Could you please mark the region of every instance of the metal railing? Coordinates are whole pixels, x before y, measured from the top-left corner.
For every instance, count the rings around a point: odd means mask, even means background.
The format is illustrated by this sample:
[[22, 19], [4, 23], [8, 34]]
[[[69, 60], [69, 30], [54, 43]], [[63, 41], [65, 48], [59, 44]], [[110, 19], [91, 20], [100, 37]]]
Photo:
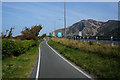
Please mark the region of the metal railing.
[[113, 46], [114, 45], [120, 45], [120, 37], [112, 37], [114, 36], [109, 37], [97, 36], [89, 36], [91, 37], [88, 36], [84, 37], [80, 36], [77, 36], [73, 37], [67, 37], [67, 39], [71, 39], [75, 40], [84, 41], [90, 42], [91, 40], [91, 42], [102, 43], [108, 44]]

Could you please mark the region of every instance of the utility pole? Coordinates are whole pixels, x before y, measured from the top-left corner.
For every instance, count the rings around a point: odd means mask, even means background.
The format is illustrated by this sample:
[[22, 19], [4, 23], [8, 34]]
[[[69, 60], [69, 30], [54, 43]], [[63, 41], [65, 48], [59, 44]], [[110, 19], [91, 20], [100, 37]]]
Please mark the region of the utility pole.
[[66, 5], [65, 0], [64, 1], [64, 27], [65, 31], [64, 29], [65, 33], [64, 37], [66, 38]]

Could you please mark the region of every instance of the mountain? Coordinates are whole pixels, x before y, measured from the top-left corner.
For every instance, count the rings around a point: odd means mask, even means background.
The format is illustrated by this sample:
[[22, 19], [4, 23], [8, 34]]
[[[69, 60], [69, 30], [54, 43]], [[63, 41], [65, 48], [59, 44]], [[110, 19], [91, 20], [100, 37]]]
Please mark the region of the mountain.
[[98, 30], [98, 31], [97, 35], [101, 35], [112, 36], [110, 35], [115, 36], [120, 36], [120, 31], [119, 33], [120, 29], [120, 21], [113, 20], [109, 20], [108, 22], [103, 23], [103, 24]]
[[[104, 36], [109, 36], [113, 35], [114, 36], [118, 36], [120, 33], [119, 34], [120, 27], [118, 26], [120, 23], [120, 21], [114, 20], [110, 20], [106, 22], [97, 21], [90, 19], [86, 20], [82, 20], [68, 27], [67, 28], [66, 30], [67, 36], [75, 35], [79, 35], [78, 34], [81, 30], [82, 34], [82, 35], [86, 35], [97, 36], [95, 35], [99, 36], [101, 35]], [[62, 32], [64, 36], [64, 27], [63, 29], [59, 29], [55, 31], [55, 33], [60, 32]]]

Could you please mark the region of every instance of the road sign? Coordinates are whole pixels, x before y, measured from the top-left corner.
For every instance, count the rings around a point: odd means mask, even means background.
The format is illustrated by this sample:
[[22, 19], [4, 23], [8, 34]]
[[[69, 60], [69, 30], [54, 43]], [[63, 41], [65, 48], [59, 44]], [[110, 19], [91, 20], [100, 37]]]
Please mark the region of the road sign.
[[79, 35], [80, 36], [82, 36], [82, 32], [80, 30]]
[[58, 37], [62, 37], [62, 33], [60, 32], [58, 32], [57, 35]]
[[55, 32], [53, 32], [52, 36], [55, 36]]
[[49, 33], [49, 37], [50, 36], [53, 34]]

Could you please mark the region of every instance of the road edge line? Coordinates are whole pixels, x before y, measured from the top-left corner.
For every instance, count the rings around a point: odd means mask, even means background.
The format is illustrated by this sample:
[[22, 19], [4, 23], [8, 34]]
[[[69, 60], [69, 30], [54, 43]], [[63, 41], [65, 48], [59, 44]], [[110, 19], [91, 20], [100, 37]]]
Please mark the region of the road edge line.
[[40, 51], [40, 47], [41, 43], [40, 42], [39, 48], [39, 52], [38, 56], [39, 54], [38, 59], [38, 63], [36, 64], [38, 64], [37, 68], [36, 79], [37, 80], [38, 80], [39, 73], [40, 65], [40, 56], [41, 58], [40, 54], [41, 55]]
[[55, 53], [59, 55], [59, 57], [63, 58], [62, 59], [68, 63], [77, 70], [90, 79], [92, 79], [92, 77], [91, 77], [87, 74], [78, 68], [69, 61], [63, 57], [56, 51], [47, 43], [47, 40], [46, 43]]

